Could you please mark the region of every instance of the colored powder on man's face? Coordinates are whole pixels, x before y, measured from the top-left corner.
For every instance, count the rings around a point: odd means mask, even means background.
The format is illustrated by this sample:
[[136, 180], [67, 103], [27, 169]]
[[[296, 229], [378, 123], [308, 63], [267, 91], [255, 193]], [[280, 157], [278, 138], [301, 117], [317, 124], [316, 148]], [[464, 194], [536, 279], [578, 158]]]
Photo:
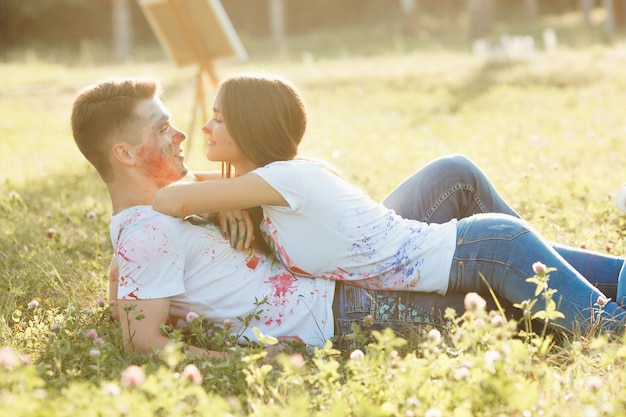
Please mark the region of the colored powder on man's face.
[[174, 175], [164, 157], [164, 153], [162, 149], [159, 150], [143, 145], [137, 154], [138, 158], [142, 161], [147, 168], [147, 174], [152, 177], [166, 179], [177, 179], [176, 175]]

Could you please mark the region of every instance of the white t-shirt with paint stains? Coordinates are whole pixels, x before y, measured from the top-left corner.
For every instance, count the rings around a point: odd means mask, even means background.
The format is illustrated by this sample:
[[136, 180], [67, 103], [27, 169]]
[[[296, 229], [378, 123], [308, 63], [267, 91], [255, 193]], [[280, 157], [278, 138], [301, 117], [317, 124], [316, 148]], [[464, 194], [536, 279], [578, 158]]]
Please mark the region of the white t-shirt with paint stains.
[[[156, 212], [149, 206], [136, 206], [113, 216], [110, 230], [115, 256], [119, 264], [118, 299], [139, 299], [171, 298], [171, 316], [184, 319], [190, 310], [221, 326], [226, 319], [233, 322], [232, 332], [256, 341], [252, 328], [257, 327], [264, 334], [274, 336], [299, 336], [306, 344], [321, 345], [333, 335], [334, 325], [332, 306], [335, 282], [329, 280], [310, 278], [295, 278], [278, 262], [261, 254], [245, 253], [232, 249], [217, 227], [206, 222], [197, 225]], [[255, 300], [261, 300], [267, 296], [267, 304], [261, 305], [259, 319], [254, 319], [245, 331], [236, 317], [246, 318], [255, 308]]]
[[251, 171], [262, 178], [283, 196], [290, 206], [264, 206], [264, 219], [262, 229], [281, 262], [292, 272], [298, 276], [327, 278], [335, 280], [353, 281], [352, 284], [377, 289], [446, 293], [456, 237], [456, 219], [444, 224], [429, 224], [402, 218], [369, 197], [363, 192], [320, 163], [308, 160], [297, 159], [290, 161], [279, 161]]

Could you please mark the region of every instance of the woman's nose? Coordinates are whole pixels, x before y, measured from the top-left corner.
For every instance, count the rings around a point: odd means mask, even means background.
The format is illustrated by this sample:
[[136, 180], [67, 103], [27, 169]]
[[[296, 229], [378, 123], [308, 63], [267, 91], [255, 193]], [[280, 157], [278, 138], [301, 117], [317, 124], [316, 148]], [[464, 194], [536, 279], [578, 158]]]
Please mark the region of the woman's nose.
[[211, 120], [210, 119], [207, 123], [202, 126], [202, 130], [205, 134], [209, 134], [212, 133], [211, 122]]

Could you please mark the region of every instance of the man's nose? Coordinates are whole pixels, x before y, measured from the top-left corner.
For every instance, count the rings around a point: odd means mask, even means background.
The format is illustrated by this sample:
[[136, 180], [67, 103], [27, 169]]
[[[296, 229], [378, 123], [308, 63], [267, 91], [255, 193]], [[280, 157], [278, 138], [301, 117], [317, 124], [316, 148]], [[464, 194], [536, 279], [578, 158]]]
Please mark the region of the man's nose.
[[173, 142], [174, 144], [178, 144], [184, 141], [186, 137], [184, 133], [181, 131], [177, 131], [177, 133], [173, 135]]

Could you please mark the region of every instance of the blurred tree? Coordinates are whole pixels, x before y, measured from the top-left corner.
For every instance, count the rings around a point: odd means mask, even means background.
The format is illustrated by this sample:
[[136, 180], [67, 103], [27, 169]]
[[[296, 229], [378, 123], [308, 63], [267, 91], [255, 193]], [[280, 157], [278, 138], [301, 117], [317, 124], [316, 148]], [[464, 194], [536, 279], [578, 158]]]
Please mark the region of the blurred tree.
[[494, 0], [466, 0], [466, 4], [469, 23], [469, 37], [471, 41], [482, 38], [487, 37], [491, 32], [493, 24], [494, 10], [495, 7]]
[[583, 20], [586, 26], [589, 27], [592, 25], [591, 16], [591, 12], [594, 5], [594, 0], [579, 0], [579, 6], [581, 11], [583, 15]]
[[539, 14], [538, 9], [538, 1], [536, 0], [524, 0], [525, 12], [526, 16], [529, 21], [533, 22], [537, 20]]
[[626, 22], [626, 0], [603, 0], [603, 5], [606, 12], [605, 29], [608, 32], [612, 32], [618, 29], [623, 28]]
[[418, 29], [417, 22], [416, 18], [418, 10], [418, 0], [400, 0], [400, 6], [402, 13], [403, 18], [402, 19], [403, 24], [402, 31], [407, 34], [411, 35], [417, 33]]
[[114, 49], [115, 57], [120, 60], [127, 59], [132, 56], [133, 50], [133, 32], [131, 20], [131, 12], [129, 0], [113, 0], [112, 17], [113, 31]]
[[286, 30], [286, 8], [284, 0], [269, 0], [269, 9], [270, 29], [273, 42], [280, 56], [285, 55], [287, 51]]
[[[541, 7], [542, 13], [558, 14], [566, 11], [583, 10], [589, 21], [592, 8], [600, 4], [601, 0], [499, 0], [447, 0], [254, 0], [221, 0], [236, 30], [243, 38], [268, 37], [276, 36], [274, 42], [282, 43], [276, 33], [293, 34], [353, 26], [382, 25], [394, 33], [401, 31], [403, 10], [407, 14], [416, 13], [415, 24], [420, 23], [419, 29], [431, 36], [445, 36], [461, 30], [463, 22], [469, 21], [469, 37], [488, 36], [495, 21], [515, 20], [524, 15], [524, 7]], [[129, 34], [125, 35], [113, 28], [114, 2], [122, 0], [0, 0], [0, 55], [8, 56], [10, 48], [35, 47], [44, 50], [63, 48], [80, 50], [81, 46], [102, 46], [105, 50], [115, 52], [119, 56], [128, 55], [122, 44], [140, 45], [157, 41], [139, 8], [137, 0], [125, 0], [118, 10], [131, 9], [127, 19], [131, 21]], [[615, 25], [619, 27], [625, 0], [613, 0], [611, 9]], [[283, 14], [283, 20], [277, 19], [271, 24], [271, 3], [284, 9], [274, 17]], [[114, 58], [113, 53], [93, 55], [100, 60], [109, 60]], [[122, 42], [125, 36], [131, 36], [130, 42]], [[275, 26], [273, 36], [271, 25]]]

